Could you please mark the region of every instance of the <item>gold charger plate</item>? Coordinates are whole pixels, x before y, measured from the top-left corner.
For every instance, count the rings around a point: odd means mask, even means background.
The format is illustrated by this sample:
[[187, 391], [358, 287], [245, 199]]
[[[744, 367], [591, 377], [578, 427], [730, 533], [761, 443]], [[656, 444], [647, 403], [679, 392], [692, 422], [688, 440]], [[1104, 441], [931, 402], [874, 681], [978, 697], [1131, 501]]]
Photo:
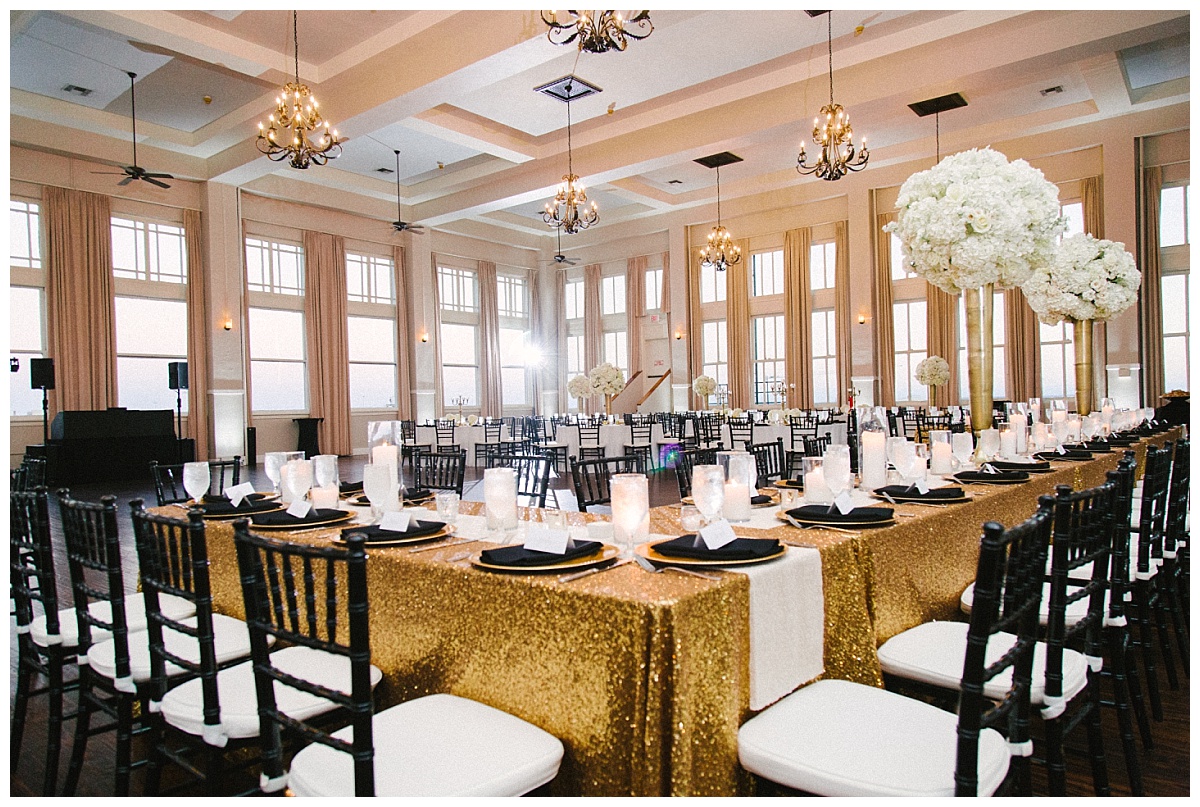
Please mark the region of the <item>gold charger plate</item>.
[[[1023, 479], [997, 479], [989, 480], [984, 478], [969, 480], [964, 480], [960, 479], [956, 476], [952, 476], [953, 479], [960, 484], [1006, 485], [1023, 484], [1029, 481], [1029, 478]], [[994, 476], [990, 474], [985, 474], [985, 476]]]
[[614, 545], [603, 544], [600, 550], [587, 556], [573, 559], [568, 561], [538, 566], [524, 566], [518, 567], [489, 564], [481, 558], [482, 550], [474, 554], [470, 559], [471, 565], [484, 570], [516, 574], [553, 573], [578, 569], [584, 569], [589, 567], [603, 564], [618, 557], [620, 549]]
[[[393, 547], [411, 545], [438, 540], [454, 534], [455, 530], [454, 525], [444, 525], [441, 529], [432, 534], [410, 538], [372, 540], [368, 537], [366, 548]], [[345, 544], [344, 538], [340, 533], [333, 541], [338, 544]]]
[[652, 544], [646, 543], [637, 545], [634, 549], [635, 553], [652, 562], [683, 567], [715, 567], [753, 565], [774, 560], [786, 554], [787, 546], [781, 542], [781, 548], [779, 552], [765, 557], [738, 560], [718, 559], [705, 559], [687, 558], [663, 555], [657, 552]]
[[248, 518], [254, 515], [275, 512], [284, 509], [282, 504], [276, 504], [275, 506], [263, 509], [257, 509], [252, 511], [221, 513], [210, 514], [206, 511], [202, 515], [203, 520], [234, 520], [240, 518]]
[[775, 487], [781, 489], [786, 489], [802, 491], [803, 489], [803, 484], [795, 481], [796, 480], [777, 480], [774, 484]]
[[[963, 496], [955, 498], [925, 498], [899, 495], [891, 495], [891, 501], [898, 504], [912, 503], [930, 505], [950, 505], [964, 503], [972, 501], [973, 497], [964, 494]], [[871, 493], [870, 496], [878, 501], [890, 501], [881, 494]]]
[[343, 524], [356, 517], [356, 513], [344, 512], [339, 516], [322, 522], [276, 525], [250, 524], [253, 531], [295, 531], [317, 529], [322, 529]]
[[[432, 491], [423, 496], [415, 498], [410, 498], [406, 497], [402, 499], [402, 506], [413, 506], [427, 503], [434, 500], [435, 497]], [[347, 503], [356, 506], [370, 506], [370, 500], [366, 497], [365, 493], [359, 493], [348, 496], [342, 497]]]
[[[857, 521], [853, 522], [847, 521], [828, 522], [824, 521], [793, 517], [796, 522], [804, 526], [840, 528], [864, 528], [893, 526], [898, 522], [894, 517], [887, 520], [865, 521]], [[785, 513], [781, 511], [777, 515], [778, 520], [790, 524]]]
[[[757, 509], [773, 507], [779, 505], [778, 496], [772, 491], [764, 491], [760, 490], [756, 495], [766, 495], [771, 497], [771, 501], [757, 504], [751, 504], [752, 509]], [[681, 504], [688, 505], [694, 505], [694, 501], [693, 497], [690, 496], [681, 498]]]

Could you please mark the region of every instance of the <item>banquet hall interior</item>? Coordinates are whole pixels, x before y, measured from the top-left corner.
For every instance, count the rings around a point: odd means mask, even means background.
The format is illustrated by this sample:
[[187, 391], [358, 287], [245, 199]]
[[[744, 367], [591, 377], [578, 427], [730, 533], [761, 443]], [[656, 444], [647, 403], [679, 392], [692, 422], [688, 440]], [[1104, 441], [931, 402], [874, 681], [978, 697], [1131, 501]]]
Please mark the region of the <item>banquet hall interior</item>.
[[[1189, 605], [1190, 241], [1190, 10], [1159, 10], [174, 10], [10, 10], [10, 795], [644, 795], [1190, 795]], [[301, 706], [281, 693], [265, 671], [320, 680]]]

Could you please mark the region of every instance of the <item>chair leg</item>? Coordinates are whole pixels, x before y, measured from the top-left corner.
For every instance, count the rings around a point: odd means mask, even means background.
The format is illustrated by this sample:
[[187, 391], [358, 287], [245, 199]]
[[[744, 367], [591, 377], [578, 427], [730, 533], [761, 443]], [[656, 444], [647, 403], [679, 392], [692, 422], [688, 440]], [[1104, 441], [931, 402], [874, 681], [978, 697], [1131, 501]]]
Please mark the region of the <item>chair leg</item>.
[[1089, 701], [1086, 727], [1095, 794], [1102, 797], [1110, 795], [1100, 711], [1101, 701], [1097, 676], [1089, 672], [1088, 695]]
[[51, 648], [48, 654], [49, 685], [48, 690], [48, 723], [46, 765], [44, 785], [44, 796], [53, 796], [57, 785], [60, 755], [63, 717], [63, 657], [60, 648]]
[[161, 774], [166, 761], [165, 747], [166, 739], [166, 726], [161, 714], [151, 714], [149, 722], [149, 733], [148, 738], [149, 748], [144, 793], [148, 796], [158, 796], [161, 785]]
[[92, 699], [89, 668], [85, 665], [81, 665], [79, 673], [79, 701], [74, 740], [63, 795], [74, 796], [81, 771], [89, 733], [91, 713], [94, 707]]
[[1168, 629], [1166, 613], [1167, 607], [1165, 600], [1166, 594], [1162, 587], [1162, 577], [1161, 572], [1152, 582], [1155, 590], [1152, 596], [1152, 609], [1158, 636], [1163, 665], [1171, 690], [1179, 690], [1179, 681], [1175, 666], [1170, 633]]
[[1135, 583], [1135, 593], [1138, 628], [1138, 643], [1140, 647], [1152, 714], [1155, 720], [1160, 722], [1164, 719], [1161, 698], [1157, 676], [1157, 668], [1154, 654], [1153, 629], [1150, 599], [1149, 582], [1140, 580]]
[[115, 795], [121, 797], [129, 795], [129, 790], [131, 770], [133, 722], [133, 696], [123, 693], [118, 695], [116, 745]]
[[1108, 658], [1106, 664], [1111, 678], [1120, 736], [1125, 758], [1127, 773], [1132, 795], [1137, 796], [1144, 795], [1138, 750], [1135, 743], [1126, 668], [1126, 652], [1127, 638], [1123, 628], [1111, 628], [1107, 630]]
[[1047, 769], [1049, 796], [1066, 796], [1066, 783], [1063, 741], [1063, 715], [1052, 720], [1044, 721], [1045, 747], [1045, 761]]
[[22, 645], [18, 652], [17, 679], [16, 691], [12, 721], [10, 727], [10, 768], [15, 771], [19, 760], [27, 711], [31, 682], [30, 660], [28, 659], [27, 652]]
[[1125, 630], [1126, 639], [1124, 653], [1124, 665], [1126, 673], [1127, 683], [1133, 710], [1144, 750], [1151, 750], [1154, 746], [1151, 734], [1150, 721], [1145, 699], [1143, 695], [1137, 661], [1134, 652], [1129, 629]]
[[1184, 676], [1190, 678], [1190, 636], [1185, 614], [1181, 600], [1178, 584], [1177, 570], [1173, 562], [1166, 578], [1166, 586], [1167, 606], [1174, 631]]

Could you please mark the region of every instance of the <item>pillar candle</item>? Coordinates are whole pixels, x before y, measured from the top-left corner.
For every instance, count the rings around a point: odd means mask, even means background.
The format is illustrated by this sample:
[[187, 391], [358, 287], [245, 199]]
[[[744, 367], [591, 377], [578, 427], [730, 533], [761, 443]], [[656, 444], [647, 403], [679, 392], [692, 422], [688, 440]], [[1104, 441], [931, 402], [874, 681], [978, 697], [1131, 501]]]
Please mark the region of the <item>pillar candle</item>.
[[1027, 450], [1027, 439], [1028, 421], [1026, 416], [1018, 414], [1010, 415], [1009, 422], [1010, 431], [1015, 435], [1015, 454], [1024, 455]]
[[1010, 429], [1005, 429], [1000, 432], [1000, 453], [1005, 459], [1010, 459], [1016, 455], [1016, 435], [1014, 431]]
[[930, 471], [934, 474], [943, 475], [952, 473], [952, 451], [950, 443], [944, 442], [934, 442], [931, 446], [931, 454]]
[[823, 470], [818, 467], [804, 474], [804, 499], [810, 503], [822, 503], [826, 504], [832, 501], [832, 491], [825, 482]]
[[386, 443], [384, 443], [371, 449], [372, 462], [376, 464], [390, 464], [394, 466], [398, 466], [398, 446]]
[[1068, 413], [1064, 410], [1052, 410], [1052, 423], [1065, 422], [1067, 419], [1067, 415]]
[[1047, 443], [1047, 433], [1046, 424], [1039, 421], [1033, 424], [1032, 435], [1033, 448], [1036, 450], [1041, 450], [1045, 448]]
[[885, 486], [887, 472], [886, 435], [882, 432], [870, 432], [864, 431], [861, 436], [862, 460], [860, 470], [863, 488], [873, 489]]
[[723, 514], [727, 521], [740, 522], [748, 521], [751, 516], [750, 491], [744, 483], [737, 481], [727, 481], [724, 487], [724, 497]]
[[321, 509], [337, 509], [339, 494], [339, 488], [333, 484], [329, 486], [312, 488], [310, 494], [311, 501], [314, 508]]

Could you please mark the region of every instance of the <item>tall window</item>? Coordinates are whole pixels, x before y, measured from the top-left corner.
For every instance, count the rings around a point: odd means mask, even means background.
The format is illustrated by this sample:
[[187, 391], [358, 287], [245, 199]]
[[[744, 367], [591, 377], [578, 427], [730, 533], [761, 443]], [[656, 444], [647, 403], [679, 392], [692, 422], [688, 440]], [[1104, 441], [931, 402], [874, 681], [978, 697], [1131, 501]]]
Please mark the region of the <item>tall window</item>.
[[661, 306], [663, 277], [663, 271], [660, 267], [656, 269], [647, 269], [645, 272], [645, 312], [660, 310]]
[[624, 275], [612, 275], [601, 277], [601, 315], [607, 315], [620, 314], [626, 312], [626, 284]]
[[810, 248], [810, 278], [812, 290], [834, 289], [835, 285], [836, 267], [836, 243], [831, 241], [822, 243], [813, 243]]
[[440, 303], [442, 310], [447, 311], [478, 313], [478, 299], [476, 274], [472, 271], [453, 267], [439, 266], [438, 270]]
[[10, 266], [41, 269], [42, 265], [40, 238], [40, 206], [36, 203], [13, 199], [10, 203], [10, 229], [9, 233], [10, 249]]
[[904, 255], [899, 236], [895, 233], [890, 233], [890, 252], [891, 276], [893, 280], [901, 280], [918, 277], [908, 264]]
[[585, 373], [589, 369], [584, 366], [585, 361], [584, 342], [583, 337], [579, 335], [567, 335], [567, 356], [566, 363], [568, 380], [578, 375]]
[[245, 242], [249, 305], [248, 309], [251, 399], [254, 412], [305, 412], [308, 408], [308, 395], [305, 326], [303, 307], [304, 282], [304, 251], [300, 244], [248, 236]]
[[911, 404], [929, 401], [928, 388], [917, 382], [913, 375], [917, 364], [927, 357], [927, 306], [925, 300], [911, 300], [893, 303], [895, 400], [899, 404]]
[[349, 376], [351, 409], [396, 409], [397, 375], [395, 319], [355, 316], [347, 317], [348, 334]]
[[396, 300], [394, 289], [394, 263], [392, 259], [376, 256], [347, 253], [345, 257], [347, 269], [347, 282], [348, 300], [352, 302], [373, 303], [394, 305]]
[[837, 404], [839, 397], [838, 376], [837, 372], [835, 314], [833, 309], [812, 311], [812, 336], [814, 405], [827, 406]]
[[712, 303], [726, 300], [727, 272], [718, 271], [712, 266], [705, 267], [701, 264], [700, 277], [700, 303]]
[[751, 256], [751, 271], [752, 281], [751, 292], [753, 296], [769, 296], [783, 294], [784, 290], [783, 250], [775, 250], [768, 252], [756, 253]]
[[20, 366], [18, 373], [10, 373], [10, 416], [41, 416], [42, 396], [40, 391], [30, 390], [30, 359], [45, 358], [45, 274], [43, 268], [40, 229], [40, 208], [36, 202], [11, 198], [9, 239], [10, 245], [10, 356], [18, 359]]
[[783, 314], [752, 318], [754, 400], [755, 404], [766, 404], [779, 403], [783, 398], [772, 388], [785, 380], [785, 366], [784, 361], [786, 340]]
[[603, 335], [603, 353], [602, 360], [612, 364], [622, 370], [626, 381], [629, 381], [630, 373], [628, 354], [628, 336], [626, 330], [606, 331]]
[[1073, 327], [1064, 322], [1051, 326], [1039, 322], [1040, 343], [1041, 397], [1048, 399], [1073, 397], [1076, 392], [1074, 361]]
[[[995, 292], [994, 297], [993, 322], [993, 397], [998, 400], [1006, 398], [1005, 339], [1005, 313], [1003, 292]], [[970, 400], [969, 379], [967, 365], [967, 344], [964, 294], [960, 298], [958, 314], [959, 322], [959, 367], [960, 397], [965, 403]]]
[[1067, 227], [1061, 237], [1065, 237], [1076, 234], [1085, 232], [1083, 212], [1083, 205], [1081, 201], [1065, 202], [1060, 205], [1060, 212], [1067, 223]]
[[447, 407], [456, 406], [458, 400], [465, 400], [465, 406], [478, 407], [480, 398], [478, 278], [475, 272], [464, 268], [438, 264], [438, 278], [442, 321], [440, 334], [442, 353], [443, 404]]
[[[116, 341], [117, 387], [118, 405], [133, 409], [175, 409], [176, 393], [168, 388], [168, 363], [187, 361], [187, 308], [186, 303], [187, 261], [186, 242], [182, 226], [165, 222], [114, 216], [110, 221], [114, 282], [114, 320]], [[187, 401], [182, 399], [183, 409], [187, 411]]]
[[565, 317], [568, 321], [577, 319], [582, 321], [584, 314], [584, 280], [569, 280], [564, 285], [565, 295]]
[[[584, 328], [584, 279], [567, 279], [564, 285], [565, 300], [566, 352], [565, 364], [567, 381], [578, 375], [585, 374], [590, 368], [585, 366], [586, 358]], [[568, 395], [567, 405], [568, 411], [579, 404], [579, 399]]]
[[[727, 326], [726, 320], [706, 321], [702, 326], [702, 374], [712, 377], [720, 385], [728, 385], [729, 381], [728, 364], [729, 364]], [[710, 397], [709, 403], [715, 403], [715, 397]]]
[[1190, 389], [1189, 358], [1190, 320], [1190, 184], [1173, 184], [1162, 189], [1160, 197], [1160, 227], [1159, 238], [1161, 266], [1164, 390]]
[[507, 407], [528, 405], [530, 393], [528, 386], [529, 376], [526, 367], [538, 365], [541, 356], [535, 356], [536, 346], [527, 343], [529, 325], [528, 282], [526, 278], [506, 275], [497, 275], [499, 327], [500, 368], [503, 405]]

